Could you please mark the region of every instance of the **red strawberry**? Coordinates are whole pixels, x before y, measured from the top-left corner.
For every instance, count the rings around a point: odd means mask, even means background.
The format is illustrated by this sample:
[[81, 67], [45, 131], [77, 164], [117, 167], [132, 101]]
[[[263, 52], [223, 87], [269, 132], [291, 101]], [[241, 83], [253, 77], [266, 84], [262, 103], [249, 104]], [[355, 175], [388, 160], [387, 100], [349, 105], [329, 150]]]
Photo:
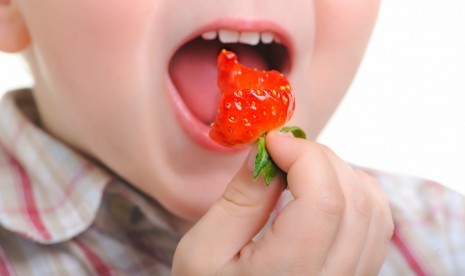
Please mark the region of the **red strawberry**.
[[[295, 108], [295, 99], [288, 81], [283, 74], [276, 71], [260, 71], [246, 67], [238, 62], [236, 54], [230, 51], [223, 50], [218, 57], [218, 85], [222, 93], [221, 100], [218, 107], [218, 112], [209, 134], [212, 139], [223, 146], [233, 146], [247, 144], [258, 141], [258, 151], [255, 162], [254, 179], [262, 174], [267, 185], [271, 182], [277, 172], [281, 172], [286, 183], [285, 174], [272, 161], [265, 147], [265, 134], [269, 131], [283, 126], [292, 116]], [[299, 127], [286, 127], [280, 130], [286, 132], [292, 132], [296, 137], [305, 138], [305, 134]]]
[[228, 146], [247, 144], [254, 142], [261, 136], [267, 132], [282, 126], [290, 119], [293, 113], [295, 105], [295, 100], [288, 81], [282, 74], [276, 71], [259, 71], [255, 69], [248, 68], [238, 62], [236, 54], [230, 51], [223, 50], [218, 57], [218, 84], [222, 94], [221, 100], [218, 108], [218, 112], [210, 133], [210, 137], [221, 145]]

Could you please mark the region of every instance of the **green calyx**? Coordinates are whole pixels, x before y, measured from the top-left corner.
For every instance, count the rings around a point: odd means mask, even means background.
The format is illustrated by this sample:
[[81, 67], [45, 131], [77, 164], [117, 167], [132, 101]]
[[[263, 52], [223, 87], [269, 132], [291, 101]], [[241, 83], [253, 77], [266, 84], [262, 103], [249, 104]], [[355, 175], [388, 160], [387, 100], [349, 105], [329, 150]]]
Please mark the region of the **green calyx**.
[[[287, 173], [280, 169], [274, 162], [271, 158], [266, 148], [265, 140], [266, 138], [266, 134], [259, 138], [257, 143], [258, 151], [255, 160], [253, 179], [257, 179], [259, 175], [262, 175], [267, 187], [278, 174], [282, 177], [284, 186], [283, 189], [287, 189]], [[299, 138], [306, 139], [306, 135], [304, 131], [300, 128], [296, 126], [291, 126], [287, 127], [283, 127], [278, 131], [285, 133], [292, 133], [294, 137]]]

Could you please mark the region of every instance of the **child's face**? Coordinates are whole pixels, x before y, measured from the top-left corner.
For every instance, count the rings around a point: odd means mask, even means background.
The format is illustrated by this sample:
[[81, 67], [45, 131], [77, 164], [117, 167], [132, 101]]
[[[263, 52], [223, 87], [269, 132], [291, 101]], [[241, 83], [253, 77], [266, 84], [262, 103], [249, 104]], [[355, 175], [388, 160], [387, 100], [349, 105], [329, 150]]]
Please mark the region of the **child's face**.
[[[32, 43], [31, 59], [37, 82], [36, 94], [44, 125], [55, 135], [97, 159], [124, 178], [156, 199], [178, 216], [191, 220], [198, 219], [221, 193], [242, 162], [248, 150], [233, 151], [215, 146], [207, 137], [209, 124], [213, 119], [219, 94], [216, 88], [216, 57], [222, 47], [229, 47], [236, 51], [243, 62], [264, 69], [271, 62], [288, 76], [296, 95], [296, 112], [290, 124], [301, 125], [313, 139], [318, 135], [344, 94], [356, 71], [373, 24], [379, 0], [254, 0], [223, 1], [213, 0], [168, 1], [140, 0], [135, 1], [115, 0], [73, 1], [51, 0], [12, 0], [17, 2], [28, 28]], [[240, 44], [227, 45], [200, 39], [201, 33], [221, 30], [271, 32], [285, 45], [247, 46]], [[271, 60], [258, 52], [259, 48], [283, 54], [284, 58]]]

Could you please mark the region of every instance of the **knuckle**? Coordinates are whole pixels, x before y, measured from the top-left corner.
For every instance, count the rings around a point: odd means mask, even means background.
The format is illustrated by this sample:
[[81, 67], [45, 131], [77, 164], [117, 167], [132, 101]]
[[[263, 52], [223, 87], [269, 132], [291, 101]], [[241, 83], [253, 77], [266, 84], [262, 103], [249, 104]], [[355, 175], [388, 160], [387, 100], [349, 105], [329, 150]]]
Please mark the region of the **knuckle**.
[[370, 220], [372, 216], [373, 212], [373, 207], [374, 209], [373, 202], [369, 195], [366, 191], [356, 191], [352, 193], [351, 199], [352, 205], [355, 212], [364, 218]]
[[386, 240], [389, 241], [391, 240], [394, 234], [395, 230], [395, 226], [394, 219], [393, 219], [389, 205], [385, 205], [383, 211], [384, 218], [386, 231]]
[[378, 203], [386, 209], [390, 217], [391, 216], [390, 207], [390, 203], [388, 198], [386, 194], [380, 189], [378, 193], [378, 201], [381, 203]]
[[370, 175], [366, 174], [367, 176], [367, 180], [371, 185], [378, 188], [373, 190], [375, 199], [373, 209], [373, 215], [381, 219], [379, 220], [385, 225], [381, 225], [384, 227], [386, 233], [385, 238], [386, 241], [390, 241], [393, 235], [395, 230], [395, 226], [391, 211], [391, 208], [389, 200], [387, 196], [379, 186], [376, 179]]
[[229, 185], [225, 191], [222, 196], [225, 201], [238, 206], [243, 206], [247, 207], [253, 205], [254, 205], [254, 201], [252, 197], [247, 193], [243, 191], [235, 185]]
[[249, 216], [254, 214], [255, 208], [258, 213], [259, 205], [254, 198], [254, 197], [243, 191], [239, 188], [234, 185], [229, 185], [225, 191], [222, 196], [221, 205], [226, 212], [231, 215], [239, 217]]
[[319, 155], [324, 155], [325, 151], [325, 146], [316, 142], [308, 140], [304, 140], [299, 142], [303, 143], [302, 144], [302, 153], [312, 156]]
[[364, 183], [369, 185], [363, 185], [367, 191], [369, 191], [372, 199], [372, 203], [374, 210], [376, 216], [390, 217], [390, 206], [389, 201], [386, 195], [381, 188], [376, 178], [365, 172], [360, 170], [356, 170], [356, 172], [359, 177]]
[[308, 152], [313, 153], [317, 153], [318, 155], [325, 156], [335, 155], [335, 154], [330, 148], [325, 145], [315, 142], [311, 142], [307, 144], [307, 148]]
[[394, 235], [395, 230], [395, 226], [392, 219], [391, 221], [390, 219], [390, 223], [389, 221], [386, 231], [386, 236], [385, 238], [387, 242], [390, 242], [392, 238]]
[[295, 262], [280, 275], [304, 275], [309, 272], [309, 267], [311, 267], [310, 261], [309, 260], [306, 260], [302, 261], [297, 261]]
[[385, 242], [389, 242], [394, 234], [395, 228], [394, 222], [388, 205], [381, 204], [377, 204], [375, 208], [374, 207], [374, 211], [373, 215], [377, 217], [378, 219], [376, 220], [379, 225], [380, 229], [381, 229], [385, 230], [384, 231], [379, 233], [384, 233]]
[[342, 217], [345, 211], [345, 203], [342, 197], [342, 199], [341, 200], [341, 196], [333, 194], [329, 195], [328, 194], [324, 194], [320, 196], [319, 195], [316, 205], [318, 211], [326, 215], [328, 215], [338, 217]]
[[365, 183], [366, 183], [375, 187], [377, 187], [379, 186], [377, 181], [376, 178], [360, 169], [354, 169], [355, 172], [359, 178], [359, 179]]
[[327, 156], [336, 156], [335, 152], [327, 146], [322, 144], [317, 144], [319, 148], [319, 150]]

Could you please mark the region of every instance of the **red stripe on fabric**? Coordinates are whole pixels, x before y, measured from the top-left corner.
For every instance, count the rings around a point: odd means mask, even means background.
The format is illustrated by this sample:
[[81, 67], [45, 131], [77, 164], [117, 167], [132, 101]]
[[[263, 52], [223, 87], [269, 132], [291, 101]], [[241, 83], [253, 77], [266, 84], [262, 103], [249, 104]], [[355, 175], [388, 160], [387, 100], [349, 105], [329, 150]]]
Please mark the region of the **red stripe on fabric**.
[[4, 146], [4, 145], [0, 143], [0, 146], [7, 155], [9, 163], [12, 168], [16, 172], [19, 177], [22, 193], [26, 214], [32, 224], [42, 238], [47, 241], [51, 239], [51, 235], [46, 228], [41, 218], [36, 205], [31, 183], [29, 178], [25, 170], [21, 164], [12, 156]]
[[426, 271], [424, 266], [422, 266], [418, 260], [418, 259], [414, 254], [411, 249], [407, 244], [399, 232], [396, 226], [393, 236], [391, 240], [393, 244], [397, 247], [400, 252], [404, 257], [406, 261], [415, 274], [416, 275], [421, 276], [425, 275], [429, 275]]
[[9, 262], [4, 254], [4, 253], [0, 247], [0, 275], [3, 276], [9, 276], [13, 274], [11, 273], [10, 272], [10, 267]]
[[106, 263], [93, 251], [88, 246], [78, 239], [74, 239], [74, 241], [84, 254], [87, 259], [88, 259], [97, 275], [103, 276], [108, 275], [114, 275], [113, 270], [110, 266]]
[[12, 140], [11, 147], [13, 149], [15, 149], [18, 142], [19, 141], [24, 129], [28, 122], [28, 121], [24, 120], [24, 119], [19, 121], [19, 124], [15, 132], [14, 133]]
[[[70, 181], [65, 187], [64, 191], [61, 197], [57, 199], [53, 205], [42, 209], [39, 211], [43, 214], [51, 213], [62, 207], [66, 203], [69, 198], [69, 196], [73, 191], [77, 183], [82, 180], [82, 179], [92, 168], [92, 163], [84, 163], [77, 171], [75, 175], [72, 176]], [[23, 211], [16, 208], [12, 209], [4, 208], [0, 209], [0, 213], [13, 214], [22, 213]]]
[[49, 207], [41, 210], [42, 213], [50, 213], [55, 211], [61, 207], [69, 200], [70, 196], [74, 190], [77, 183], [85, 176], [86, 176], [92, 167], [90, 163], [84, 163], [77, 171], [72, 177], [71, 179], [65, 187], [63, 194], [57, 201], [56, 199], [56, 203]]
[[20, 164], [15, 161], [14, 163], [17, 167], [21, 181], [23, 197], [27, 215], [33, 225], [45, 241], [51, 239], [51, 235], [46, 228], [39, 213], [36, 205], [31, 183], [29, 178], [24, 169]]
[[9, 276], [11, 275], [7, 266], [4, 260], [0, 257], [0, 275], [5, 276]]

